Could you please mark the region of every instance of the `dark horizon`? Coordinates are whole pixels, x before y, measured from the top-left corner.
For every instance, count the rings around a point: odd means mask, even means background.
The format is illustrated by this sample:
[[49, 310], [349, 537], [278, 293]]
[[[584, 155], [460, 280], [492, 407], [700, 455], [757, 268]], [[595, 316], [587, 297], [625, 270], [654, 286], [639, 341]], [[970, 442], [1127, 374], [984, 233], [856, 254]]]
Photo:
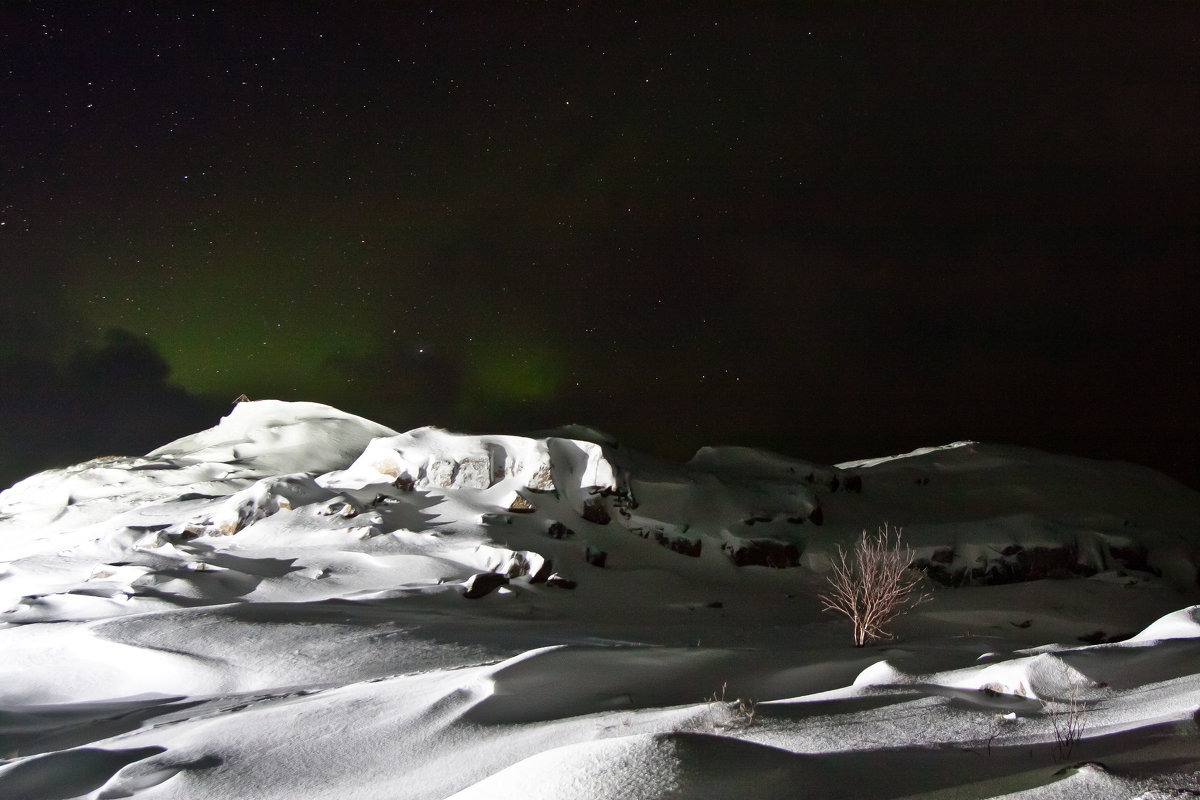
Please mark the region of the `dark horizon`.
[[[986, 444], [1018, 446], [1055, 454], [1136, 464], [1156, 470], [1193, 490], [1200, 490], [1200, 478], [1185, 443], [1174, 449], [1151, 442], [1109, 442], [1099, 449], [1093, 440], [1072, 440], [1066, 437], [1040, 442], [1019, 441], [997, 436], [942, 436], [936, 439], [898, 433], [887, 437], [871, 432], [834, 439], [813, 433], [796, 437], [779, 436], [760, 439], [703, 440], [703, 431], [674, 429], [662, 430], [662, 436], [646, 436], [646, 427], [624, 428], [600, 425], [588, 420], [549, 419], [543, 423], [530, 419], [513, 426], [450, 425], [434, 420], [406, 419], [402, 424], [387, 416], [386, 410], [338, 406], [343, 411], [359, 415], [402, 432], [428, 424], [464, 433], [538, 435], [573, 425], [585, 426], [615, 439], [621, 447], [682, 464], [703, 446], [746, 446], [825, 465], [906, 453], [919, 448], [969, 440]], [[56, 408], [19, 409], [8, 417], [7, 441], [17, 445], [12, 451], [27, 454], [28, 460], [0, 461], [0, 490], [43, 469], [65, 467], [103, 456], [138, 456], [184, 436], [212, 427], [236, 404], [215, 396], [191, 395], [177, 386], [165, 385], [143, 393], [105, 393], [98, 403], [95, 395], [67, 392], [64, 405]], [[6, 397], [6, 407], [11, 411], [22, 403]], [[281, 399], [318, 402], [324, 401], [303, 397]], [[82, 396], [88, 397], [86, 409], [70, 402], [83, 403]], [[1179, 459], [1162, 458], [1176, 452]]]
[[510, 434], [579, 422], [611, 433], [628, 447], [682, 460], [701, 445], [742, 444], [828, 464], [969, 439], [1146, 465], [1200, 490], [1200, 27], [1193, 6], [1173, 3], [1048, 7], [1035, 3], [736, 5], [705, 3], [644, 9], [471, 3], [442, 7], [267, 2], [244, 5], [0, 7], [0, 60], [9, 74], [0, 121], [0, 412], [0, 482], [102, 454], [134, 455], [214, 424], [238, 395], [321, 401], [403, 431], [423, 424]]

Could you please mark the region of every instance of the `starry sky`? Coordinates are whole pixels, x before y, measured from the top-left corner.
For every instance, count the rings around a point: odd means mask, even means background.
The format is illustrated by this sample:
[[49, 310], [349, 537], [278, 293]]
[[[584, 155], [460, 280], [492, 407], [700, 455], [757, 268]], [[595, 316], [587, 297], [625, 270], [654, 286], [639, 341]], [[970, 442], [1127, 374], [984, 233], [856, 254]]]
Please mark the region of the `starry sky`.
[[683, 3], [8, 3], [0, 6], [0, 482], [95, 455], [137, 453], [215, 423], [237, 396], [325, 401], [401, 430], [424, 424], [514, 434], [578, 422], [607, 431], [631, 448], [683, 459], [702, 444], [745, 444], [829, 463], [968, 438], [1147, 464], [1200, 488], [1200, 17], [1191, 3]]

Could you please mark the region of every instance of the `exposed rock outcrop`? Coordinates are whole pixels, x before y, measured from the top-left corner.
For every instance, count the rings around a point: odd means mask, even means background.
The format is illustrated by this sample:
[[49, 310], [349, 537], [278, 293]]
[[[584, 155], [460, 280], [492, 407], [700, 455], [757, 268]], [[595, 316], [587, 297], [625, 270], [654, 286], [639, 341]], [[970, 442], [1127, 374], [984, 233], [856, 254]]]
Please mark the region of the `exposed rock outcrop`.
[[776, 568], [785, 568], [799, 566], [801, 550], [796, 544], [772, 539], [743, 539], [724, 543], [721, 547], [736, 566], [764, 566]]
[[471, 576], [462, 584], [463, 590], [462, 596], [467, 599], [476, 599], [486, 596], [496, 589], [509, 583], [509, 578], [501, 574], [490, 572], [483, 572]]
[[589, 546], [585, 551], [585, 559], [589, 565], [601, 568], [606, 567], [608, 554], [606, 551], [595, 549]]

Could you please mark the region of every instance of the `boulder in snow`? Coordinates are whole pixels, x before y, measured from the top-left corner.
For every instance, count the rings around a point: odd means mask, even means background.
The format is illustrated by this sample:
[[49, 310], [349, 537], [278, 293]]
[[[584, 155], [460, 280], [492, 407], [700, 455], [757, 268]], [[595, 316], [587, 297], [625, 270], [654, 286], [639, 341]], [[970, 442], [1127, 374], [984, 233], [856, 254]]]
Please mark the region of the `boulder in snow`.
[[215, 512], [192, 521], [188, 526], [189, 530], [210, 535], [233, 535], [257, 521], [284, 510], [300, 507], [328, 497], [330, 492], [321, 488], [308, 475], [296, 474], [259, 480], [251, 486], [228, 497]]
[[496, 589], [509, 583], [509, 578], [498, 573], [490, 572], [482, 572], [471, 576], [462, 585], [463, 589], [462, 596], [468, 599], [476, 599], [486, 596]]
[[758, 538], [756, 539], [736, 539], [723, 543], [722, 548], [736, 566], [764, 566], [776, 568], [783, 568], [799, 566], [801, 551], [796, 544], [773, 539]]

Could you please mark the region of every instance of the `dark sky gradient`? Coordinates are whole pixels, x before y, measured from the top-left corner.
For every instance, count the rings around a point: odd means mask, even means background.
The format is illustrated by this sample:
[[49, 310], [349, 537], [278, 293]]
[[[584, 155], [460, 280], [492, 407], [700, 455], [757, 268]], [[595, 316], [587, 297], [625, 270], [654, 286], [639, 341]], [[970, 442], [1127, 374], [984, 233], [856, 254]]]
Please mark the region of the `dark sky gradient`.
[[1200, 17], [1194, 4], [697, 4], [677, 5], [261, 3], [6, 3], [0, 6], [0, 263], [6, 292], [0, 299], [0, 480], [103, 452], [134, 453], [213, 423], [237, 395], [325, 401], [400, 429], [426, 424], [510, 433], [579, 421], [607, 430], [632, 447], [684, 458], [700, 444], [747, 444], [829, 462], [972, 438], [1148, 464], [1200, 487]]

